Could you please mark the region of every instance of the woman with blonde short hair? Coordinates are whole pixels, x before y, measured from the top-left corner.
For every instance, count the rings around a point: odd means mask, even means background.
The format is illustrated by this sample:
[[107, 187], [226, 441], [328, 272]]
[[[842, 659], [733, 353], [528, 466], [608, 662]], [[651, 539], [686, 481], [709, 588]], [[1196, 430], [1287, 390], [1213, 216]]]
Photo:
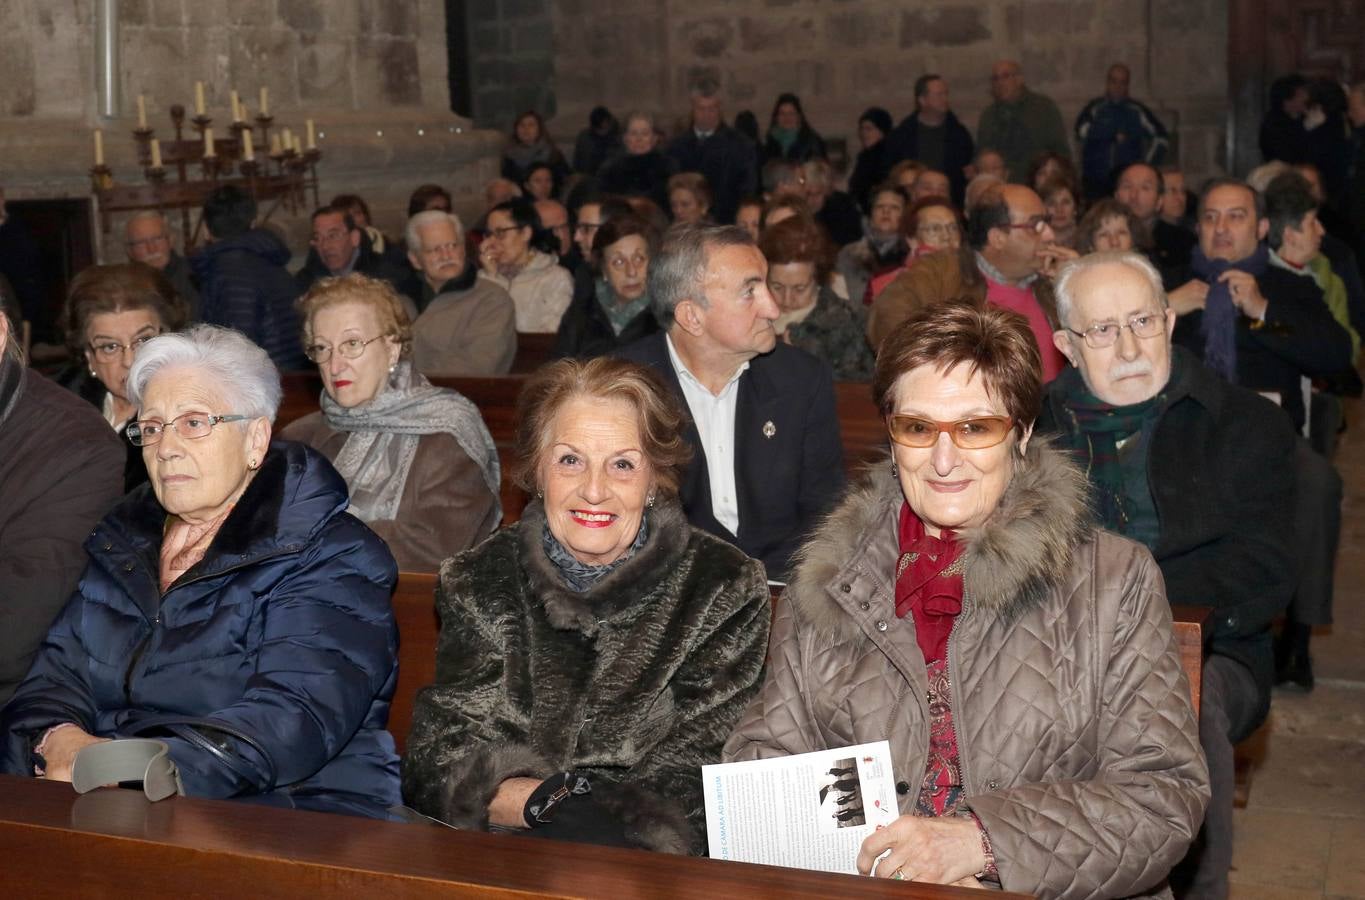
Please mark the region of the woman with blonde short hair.
[[399, 295], [387, 283], [358, 274], [320, 280], [299, 302], [305, 352], [317, 366], [323, 382], [320, 410], [286, 426], [282, 436], [312, 445], [332, 461], [349, 486], [351, 509], [388, 543], [402, 571], [436, 572], [444, 559], [478, 543], [500, 522], [500, 473], [496, 449], [476, 407], [458, 392], [433, 386], [411, 366], [411, 326]]

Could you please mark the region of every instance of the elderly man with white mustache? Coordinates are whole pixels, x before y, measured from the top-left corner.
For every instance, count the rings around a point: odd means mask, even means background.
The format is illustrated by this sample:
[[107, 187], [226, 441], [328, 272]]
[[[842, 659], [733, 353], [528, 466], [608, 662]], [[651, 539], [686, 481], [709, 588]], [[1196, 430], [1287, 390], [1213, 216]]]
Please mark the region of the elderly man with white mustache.
[[1132, 252], [1096, 253], [1064, 265], [1055, 283], [1059, 322], [1053, 342], [1073, 365], [1050, 384], [1035, 428], [1075, 454], [1092, 481], [1095, 512], [1105, 527], [1146, 544], [1160, 566], [1171, 603], [1211, 607], [1211, 650], [1202, 672], [1200, 739], [1208, 759], [1212, 792], [1202, 838], [1171, 880], [1187, 879], [1185, 896], [1225, 897], [1232, 849], [1233, 745], [1258, 728], [1268, 711], [1274, 670], [1270, 624], [1285, 609], [1297, 583], [1292, 522], [1296, 487], [1296, 440], [1287, 417], [1262, 396], [1231, 384], [1201, 364], [1194, 354], [1171, 343], [1176, 314], [1169, 306], [1158, 272], [1146, 259]]

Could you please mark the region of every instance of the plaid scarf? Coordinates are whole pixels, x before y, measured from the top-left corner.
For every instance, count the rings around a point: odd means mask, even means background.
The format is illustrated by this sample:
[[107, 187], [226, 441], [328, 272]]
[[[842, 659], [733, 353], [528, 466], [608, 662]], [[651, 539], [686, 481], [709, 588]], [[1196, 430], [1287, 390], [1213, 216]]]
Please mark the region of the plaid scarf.
[[1134, 511], [1133, 504], [1126, 491], [1118, 447], [1119, 440], [1133, 434], [1153, 428], [1165, 403], [1166, 395], [1164, 390], [1146, 401], [1126, 406], [1115, 406], [1105, 403], [1089, 392], [1079, 378], [1074, 378], [1076, 386], [1067, 390], [1063, 401], [1064, 409], [1070, 420], [1070, 428], [1061, 437], [1087, 467], [1087, 475], [1095, 489], [1097, 512], [1105, 528], [1126, 535]]

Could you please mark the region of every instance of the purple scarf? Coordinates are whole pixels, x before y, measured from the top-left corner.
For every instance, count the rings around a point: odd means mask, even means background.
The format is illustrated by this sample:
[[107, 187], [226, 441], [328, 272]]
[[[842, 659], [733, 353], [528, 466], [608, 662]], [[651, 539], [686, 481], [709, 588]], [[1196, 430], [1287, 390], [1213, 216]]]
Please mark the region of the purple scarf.
[[1200, 327], [1204, 340], [1203, 360], [1206, 365], [1233, 383], [1237, 382], [1236, 330], [1240, 312], [1233, 302], [1229, 285], [1217, 279], [1228, 270], [1238, 270], [1259, 278], [1266, 270], [1269, 263], [1269, 253], [1265, 244], [1260, 244], [1252, 255], [1234, 262], [1207, 258], [1200, 247], [1194, 247], [1191, 261], [1192, 271], [1201, 279], [1210, 284]]

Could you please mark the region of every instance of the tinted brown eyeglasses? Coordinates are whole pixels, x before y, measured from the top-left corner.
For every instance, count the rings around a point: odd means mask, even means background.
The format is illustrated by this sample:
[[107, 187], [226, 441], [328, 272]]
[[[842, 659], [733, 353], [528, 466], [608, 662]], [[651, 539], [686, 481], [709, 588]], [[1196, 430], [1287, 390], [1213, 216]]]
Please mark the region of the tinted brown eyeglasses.
[[1014, 423], [1011, 418], [994, 416], [969, 418], [948, 422], [937, 421], [919, 417], [893, 414], [887, 416], [886, 421], [890, 436], [893, 441], [904, 446], [921, 449], [930, 448], [936, 443], [940, 434], [947, 433], [954, 444], [961, 449], [984, 449], [998, 445], [1005, 440]]

